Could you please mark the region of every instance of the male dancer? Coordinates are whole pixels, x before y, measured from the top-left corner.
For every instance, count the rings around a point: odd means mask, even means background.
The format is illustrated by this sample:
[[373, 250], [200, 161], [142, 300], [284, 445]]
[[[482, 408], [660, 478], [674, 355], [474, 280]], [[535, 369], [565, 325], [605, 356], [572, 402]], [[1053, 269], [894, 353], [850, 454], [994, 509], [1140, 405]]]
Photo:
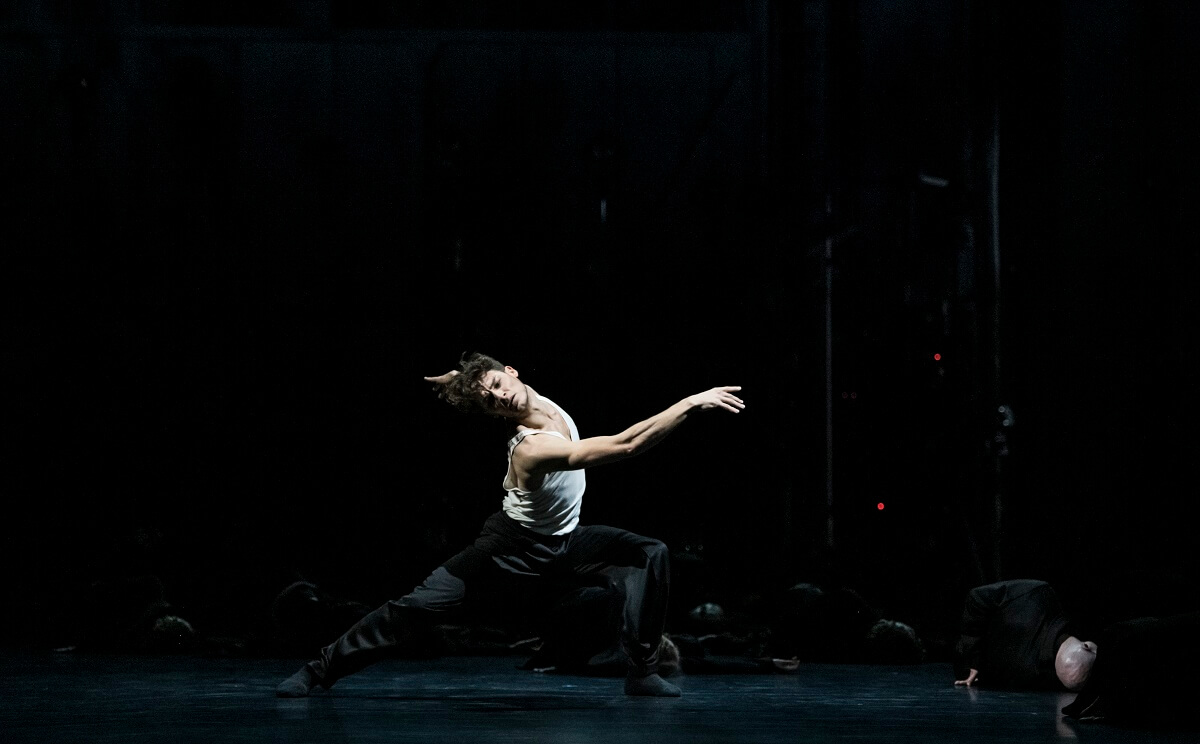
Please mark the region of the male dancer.
[[585, 480], [584, 469], [638, 455], [658, 443], [694, 411], [718, 408], [736, 413], [745, 407], [736, 386], [717, 387], [689, 397], [616, 435], [581, 438], [573, 420], [563, 409], [521, 380], [517, 370], [478, 352], [460, 360], [460, 369], [424, 380], [435, 384], [440, 396], [461, 410], [477, 409], [513, 422], [516, 434], [508, 441], [509, 465], [503, 484], [506, 493], [501, 510], [487, 519], [476, 542], [445, 562], [409, 594], [372, 611], [277, 688], [279, 697], [305, 697], [314, 686], [329, 688], [338, 680], [384, 657], [429, 622], [430, 614], [462, 606], [470, 588], [491, 582], [498, 572], [564, 583], [587, 577], [622, 593], [624, 600], [622, 646], [630, 662], [624, 688], [628, 695], [679, 696], [682, 691], [658, 675], [658, 651], [665, 622], [669, 577], [668, 551], [662, 542], [611, 527], [578, 525]]
[[999, 688], [1081, 690], [1097, 658], [1097, 643], [1090, 641], [1082, 641], [1074, 635], [1075, 630], [1053, 588], [1048, 583], [1038, 580], [1007, 580], [973, 588], [967, 595], [962, 616], [961, 633], [955, 648], [955, 685], [970, 687], [980, 683]]

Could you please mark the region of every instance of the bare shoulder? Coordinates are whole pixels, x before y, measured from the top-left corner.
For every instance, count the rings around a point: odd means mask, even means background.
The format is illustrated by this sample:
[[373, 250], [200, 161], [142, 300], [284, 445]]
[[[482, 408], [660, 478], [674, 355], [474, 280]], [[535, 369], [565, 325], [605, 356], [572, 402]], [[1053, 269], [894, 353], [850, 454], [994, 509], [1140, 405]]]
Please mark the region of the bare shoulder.
[[576, 443], [567, 440], [549, 431], [537, 431], [526, 435], [513, 451], [513, 458], [523, 464], [528, 470], [535, 470], [539, 464], [565, 457]]
[[518, 452], [535, 453], [550, 451], [561, 451], [569, 448], [574, 442], [560, 436], [552, 430], [529, 430], [515, 448], [514, 455]]

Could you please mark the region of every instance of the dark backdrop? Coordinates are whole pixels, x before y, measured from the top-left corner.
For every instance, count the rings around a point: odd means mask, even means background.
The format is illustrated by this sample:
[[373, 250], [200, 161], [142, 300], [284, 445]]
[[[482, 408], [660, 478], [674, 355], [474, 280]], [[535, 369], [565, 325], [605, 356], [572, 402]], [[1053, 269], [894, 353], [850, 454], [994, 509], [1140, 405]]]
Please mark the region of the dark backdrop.
[[680, 568], [675, 612], [705, 599], [733, 604], [804, 581], [848, 585], [934, 640], [952, 633], [964, 589], [999, 578], [1049, 578], [1088, 604], [1113, 573], [1190, 571], [1195, 264], [1190, 208], [1196, 201], [1196, 9], [1188, 2], [1054, 2], [1020, 7], [962, 0], [902, 2], [289, 3], [27, 2], [0, 11], [5, 317], [4, 491], [8, 502], [6, 641], [50, 643], [47, 618], [69, 607], [86, 621], [85, 588], [102, 577], [158, 575], [169, 598], [204, 632], [237, 636], [258, 627], [275, 592], [299, 576], [371, 604], [404, 592], [467, 541], [499, 501], [505, 434], [446, 409], [419, 377], [444, 371], [467, 349], [493, 353], [573, 413], [585, 435], [614, 432], [712, 384], [741, 384], [749, 407], [741, 416], [699, 416], [644, 458], [591, 472], [584, 519], [653, 534], [670, 543]]

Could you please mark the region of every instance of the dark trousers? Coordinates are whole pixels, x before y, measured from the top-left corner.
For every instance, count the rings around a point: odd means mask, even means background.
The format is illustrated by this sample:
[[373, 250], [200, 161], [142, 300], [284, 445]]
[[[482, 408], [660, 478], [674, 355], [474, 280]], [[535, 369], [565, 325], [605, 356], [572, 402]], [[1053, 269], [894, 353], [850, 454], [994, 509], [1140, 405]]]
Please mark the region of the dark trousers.
[[322, 651], [308, 666], [322, 686], [329, 689], [336, 681], [398, 651], [405, 650], [405, 645], [419, 642], [421, 631], [442, 614], [462, 607], [473, 590], [504, 574], [561, 586], [597, 585], [618, 592], [624, 599], [621, 639], [633, 675], [643, 676], [657, 671], [658, 649], [665, 623], [669, 585], [669, 555], [663, 542], [607, 526], [581, 526], [564, 536], [544, 536], [530, 531], [499, 511], [487, 520], [475, 542], [433, 571], [422, 583], [402, 598], [389, 601], [367, 615]]

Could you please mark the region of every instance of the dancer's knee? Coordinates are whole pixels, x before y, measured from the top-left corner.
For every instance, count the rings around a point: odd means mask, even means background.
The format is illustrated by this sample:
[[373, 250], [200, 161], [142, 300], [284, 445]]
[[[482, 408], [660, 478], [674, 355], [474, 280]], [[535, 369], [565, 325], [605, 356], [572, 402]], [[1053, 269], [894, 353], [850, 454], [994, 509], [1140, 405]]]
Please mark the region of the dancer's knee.
[[464, 581], [447, 571], [445, 567], [439, 567], [409, 594], [395, 601], [396, 605], [406, 608], [436, 611], [447, 610], [460, 606], [466, 598], [466, 585]]

